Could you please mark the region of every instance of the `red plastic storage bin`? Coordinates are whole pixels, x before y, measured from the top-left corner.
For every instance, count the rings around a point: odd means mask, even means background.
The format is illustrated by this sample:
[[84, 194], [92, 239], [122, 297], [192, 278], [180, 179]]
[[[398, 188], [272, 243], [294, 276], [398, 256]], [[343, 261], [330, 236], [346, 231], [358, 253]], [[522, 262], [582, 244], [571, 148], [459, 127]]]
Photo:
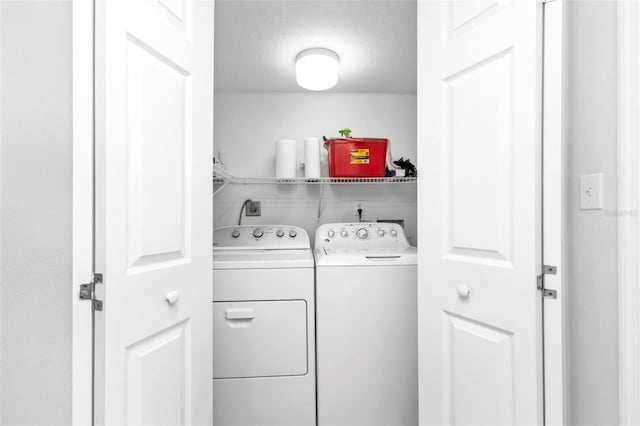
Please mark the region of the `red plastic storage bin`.
[[324, 145], [328, 149], [329, 169], [329, 175], [332, 177], [384, 177], [387, 152], [387, 148], [388, 140], [377, 138], [336, 138], [327, 140]]

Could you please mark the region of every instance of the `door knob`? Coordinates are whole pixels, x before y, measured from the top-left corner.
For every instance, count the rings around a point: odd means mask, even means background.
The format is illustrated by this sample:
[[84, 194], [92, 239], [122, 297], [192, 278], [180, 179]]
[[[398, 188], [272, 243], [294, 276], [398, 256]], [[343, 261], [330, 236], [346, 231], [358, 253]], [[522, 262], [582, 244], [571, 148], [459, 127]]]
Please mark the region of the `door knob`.
[[173, 305], [174, 304], [179, 300], [180, 296], [180, 295], [178, 291], [171, 291], [166, 294], [165, 298], [169, 305]]
[[468, 286], [464, 285], [458, 285], [457, 287], [456, 285], [456, 289], [458, 293], [458, 295], [462, 298], [468, 298], [470, 294], [470, 289]]

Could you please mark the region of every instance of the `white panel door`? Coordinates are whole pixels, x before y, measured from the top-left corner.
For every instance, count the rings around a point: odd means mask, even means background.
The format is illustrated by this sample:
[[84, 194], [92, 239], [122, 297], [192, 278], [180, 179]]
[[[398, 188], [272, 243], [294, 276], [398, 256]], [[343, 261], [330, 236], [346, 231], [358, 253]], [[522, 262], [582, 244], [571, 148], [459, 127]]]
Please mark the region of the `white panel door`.
[[419, 299], [420, 425], [542, 425], [542, 368], [540, 295], [535, 285], [541, 250], [540, 239], [541, 121], [540, 114], [541, 72], [541, 3], [533, 0], [469, 1], [419, 1], [418, 20], [419, 41], [418, 150], [422, 173], [419, 179]]
[[104, 300], [104, 311], [96, 312], [95, 409], [96, 424], [119, 425], [203, 425], [212, 423], [212, 364], [211, 279], [213, 92], [213, 0], [103, 0], [96, 3], [96, 66], [95, 70], [96, 132], [96, 211], [96, 272], [104, 272], [104, 285], [98, 286], [98, 298]]

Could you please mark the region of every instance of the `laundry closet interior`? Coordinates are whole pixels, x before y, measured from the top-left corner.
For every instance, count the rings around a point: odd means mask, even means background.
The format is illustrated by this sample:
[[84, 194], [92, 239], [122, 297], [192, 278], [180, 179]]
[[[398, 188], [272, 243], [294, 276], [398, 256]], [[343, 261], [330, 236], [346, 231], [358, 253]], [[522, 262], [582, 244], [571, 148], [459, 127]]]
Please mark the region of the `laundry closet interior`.
[[[412, 425], [418, 422], [417, 319], [416, 218], [417, 176], [385, 177], [385, 167], [392, 169], [391, 161], [402, 159], [416, 163], [416, 87], [417, 1], [218, 1], [215, 12], [215, 60], [213, 238], [213, 425], [362, 425], [379, 424]], [[296, 83], [296, 59], [319, 49], [329, 49], [339, 60], [338, 84], [328, 90], [307, 90]], [[359, 145], [337, 132], [348, 127], [353, 138], [369, 138], [364, 145]], [[333, 143], [349, 144], [340, 172], [338, 148]], [[381, 140], [387, 140], [387, 152], [377, 151]], [[285, 159], [281, 144], [289, 150]]]
[[[350, 128], [354, 137], [388, 138], [394, 161], [402, 157], [416, 163], [416, 1], [351, 1], [343, 2], [321, 1], [218, 1], [215, 13], [215, 66], [214, 155], [228, 173], [238, 178], [263, 178], [275, 176], [276, 140], [295, 139], [298, 145], [298, 163], [304, 160], [304, 139], [308, 137], [337, 137], [339, 129]], [[322, 223], [358, 221], [358, 204], [363, 208], [362, 221], [402, 220], [411, 245], [416, 245], [416, 183], [330, 184], [294, 184], [263, 183], [229, 184], [213, 197], [214, 227], [237, 224], [242, 203], [247, 199], [261, 201], [261, 216], [242, 216], [242, 224], [291, 224], [303, 227], [313, 239], [316, 227]], [[310, 91], [297, 86], [294, 65], [295, 55], [314, 46], [334, 50], [340, 57], [339, 79], [335, 87], [325, 91]], [[304, 169], [298, 168], [297, 177], [304, 177]]]

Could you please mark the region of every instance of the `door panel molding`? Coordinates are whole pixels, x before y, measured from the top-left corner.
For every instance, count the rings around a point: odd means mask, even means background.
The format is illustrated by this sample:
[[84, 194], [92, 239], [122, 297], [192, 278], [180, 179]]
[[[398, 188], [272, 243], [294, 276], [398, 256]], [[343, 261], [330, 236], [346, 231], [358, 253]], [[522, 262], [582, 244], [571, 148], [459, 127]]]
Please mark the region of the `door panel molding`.
[[[513, 333], [478, 321], [451, 313], [444, 312], [443, 317], [446, 339], [443, 374], [449, 376], [445, 383], [451, 384], [444, 392], [446, 410], [444, 424], [455, 425], [489, 424], [497, 426], [508, 426], [516, 424], [516, 408], [514, 404], [513, 391], [515, 387]], [[468, 413], [466, 408], [476, 404], [484, 408], [482, 412]], [[473, 386], [469, 386], [468, 376], [475, 375]]]
[[[443, 114], [447, 123], [443, 125], [443, 152], [448, 158], [443, 164], [443, 181], [447, 186], [444, 219], [451, 222], [442, 231], [448, 231], [446, 253], [470, 257], [469, 261], [481, 263], [488, 260], [511, 267], [513, 231], [512, 225], [512, 152], [510, 144], [513, 139], [512, 111], [504, 106], [513, 104], [512, 49], [508, 49], [482, 60], [452, 77], [443, 78]], [[473, 177], [486, 183], [480, 188], [470, 185], [466, 171], [478, 162], [485, 164], [484, 172]], [[499, 100], [478, 111], [474, 100], [493, 98]], [[474, 116], [475, 123], [468, 123], [469, 116]], [[478, 140], [492, 142], [479, 144]], [[507, 193], [508, 197], [498, 196]], [[501, 188], [499, 193], [494, 188]]]
[[[127, 394], [126, 413], [127, 423], [131, 425], [176, 424], [188, 425], [192, 424], [191, 415], [191, 384], [190, 376], [191, 366], [189, 352], [191, 344], [191, 329], [189, 319], [169, 327], [130, 345], [126, 349], [126, 390]], [[164, 393], [161, 399], [169, 403], [161, 406], [153, 403], [157, 395], [150, 399], [148, 394]]]
[[640, 290], [638, 286], [640, 279], [640, 215], [640, 149], [638, 141], [640, 134], [640, 125], [637, 118], [640, 113], [640, 16], [640, 6], [637, 2], [620, 0], [618, 4], [618, 189], [618, 265], [619, 301], [619, 413], [621, 425], [640, 425], [640, 344]]

